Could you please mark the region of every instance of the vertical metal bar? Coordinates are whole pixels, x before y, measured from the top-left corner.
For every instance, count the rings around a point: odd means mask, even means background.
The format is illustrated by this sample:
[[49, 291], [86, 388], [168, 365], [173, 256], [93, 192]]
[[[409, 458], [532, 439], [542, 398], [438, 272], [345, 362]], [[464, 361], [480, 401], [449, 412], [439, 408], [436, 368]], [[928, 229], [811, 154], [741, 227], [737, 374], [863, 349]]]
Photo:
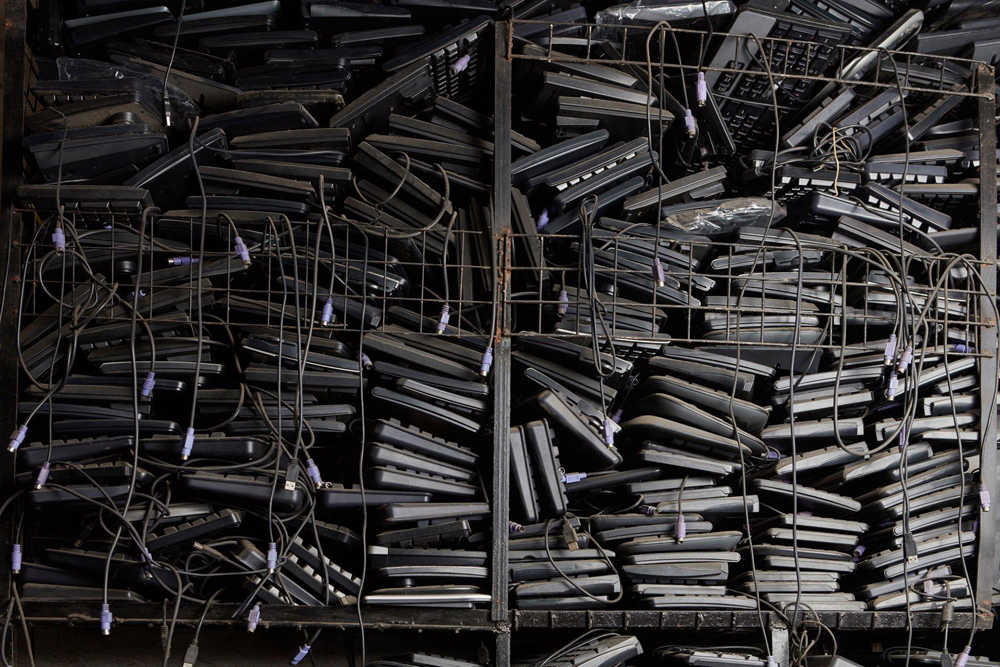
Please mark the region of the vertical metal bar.
[[511, 660], [510, 650], [511, 646], [511, 635], [509, 629], [496, 633], [495, 658], [495, 663], [496, 667], [509, 667]]
[[511, 230], [511, 188], [510, 175], [511, 153], [511, 115], [512, 63], [506, 56], [506, 48], [513, 25], [507, 21], [494, 24], [495, 56], [493, 215], [493, 243], [497, 247], [498, 267], [493, 279], [499, 282], [495, 307], [499, 309], [498, 327], [502, 333], [495, 345], [495, 353], [492, 371], [494, 380], [493, 400], [494, 405], [493, 480], [492, 621], [504, 623], [508, 621], [507, 583], [509, 520], [509, 472], [510, 382], [511, 346], [507, 336], [508, 320], [506, 306], [509, 289], [507, 262], [508, 253], [503, 252]]
[[785, 623], [772, 614], [768, 623], [769, 627], [771, 650], [772, 657], [778, 663], [779, 667], [790, 667], [790, 652], [789, 629]]
[[[994, 73], [987, 66], [980, 66], [976, 71], [977, 87], [980, 92], [978, 111], [980, 162], [980, 255], [983, 293], [980, 297], [980, 318], [982, 322], [979, 339], [979, 352], [985, 355], [980, 359], [980, 403], [984, 414], [992, 414], [993, 418], [982, 419], [980, 429], [980, 477], [992, 499], [997, 499], [997, 422], [994, 402], [998, 378], [995, 358], [998, 353], [998, 339], [994, 305], [997, 283], [997, 204], [996, 141], [994, 85]], [[978, 603], [977, 615], [988, 623], [992, 620], [991, 603], [994, 582], [997, 576], [997, 521], [993, 515], [984, 515], [979, 522], [976, 598]]]
[[[3, 308], [0, 316], [0, 431], [5, 436], [16, 428], [19, 366], [16, 353], [18, 296], [22, 278], [19, 274], [21, 258], [22, 217], [12, 208], [16, 190], [22, 179], [22, 151], [25, 80], [25, 42], [26, 8], [25, 0], [4, 0], [4, 19], [2, 137], [0, 148], [0, 213], [2, 220], [0, 239], [3, 283]], [[0, 496], [7, 498], [14, 490], [15, 456], [0, 456]], [[13, 525], [13, 511], [4, 515], [0, 531], [0, 553], [7, 554]], [[0, 569], [0, 590], [8, 591], [10, 582], [10, 571], [7, 567]]]

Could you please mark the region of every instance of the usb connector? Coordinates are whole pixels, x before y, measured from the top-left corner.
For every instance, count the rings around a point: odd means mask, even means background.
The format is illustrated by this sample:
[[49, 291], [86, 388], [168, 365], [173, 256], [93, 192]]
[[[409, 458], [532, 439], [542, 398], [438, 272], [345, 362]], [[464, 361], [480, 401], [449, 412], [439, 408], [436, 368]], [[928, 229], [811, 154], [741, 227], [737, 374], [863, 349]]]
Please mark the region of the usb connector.
[[904, 534], [903, 545], [903, 552], [909, 564], [917, 564], [919, 561], [918, 549], [913, 534], [908, 532]]
[[196, 641], [192, 641], [185, 653], [182, 665], [184, 667], [194, 667], [198, 656], [199, 649]]

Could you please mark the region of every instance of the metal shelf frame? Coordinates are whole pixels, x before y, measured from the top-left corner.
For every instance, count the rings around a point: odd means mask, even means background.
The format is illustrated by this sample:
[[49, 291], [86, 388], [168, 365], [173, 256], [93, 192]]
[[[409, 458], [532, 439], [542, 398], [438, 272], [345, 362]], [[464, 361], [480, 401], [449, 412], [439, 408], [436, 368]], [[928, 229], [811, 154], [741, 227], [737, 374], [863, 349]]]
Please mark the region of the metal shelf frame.
[[[499, 251], [498, 288], [499, 328], [493, 367], [494, 376], [492, 602], [489, 609], [466, 610], [393, 608], [367, 608], [363, 617], [364, 628], [391, 631], [483, 632], [495, 635], [493, 665], [509, 667], [512, 633], [521, 632], [602, 628], [624, 631], [695, 630], [761, 631], [756, 612], [668, 612], [613, 609], [597, 611], [522, 611], [509, 609], [507, 590], [509, 505], [509, 447], [512, 329], [508, 305], [511, 293], [510, 249], [512, 244], [510, 167], [513, 22], [494, 23], [494, 75], [495, 140], [492, 231]], [[0, 271], [6, 278], [0, 310], [0, 432], [11, 432], [16, 422], [19, 368], [14, 345], [7, 344], [17, 338], [16, 294], [21, 282], [23, 218], [14, 208], [14, 196], [22, 178], [22, 140], [28, 72], [26, 52], [27, 6], [25, 0], [3, 0], [3, 59], [2, 144], [0, 148], [0, 249]], [[979, 313], [984, 313], [982, 349], [997, 354], [997, 324], [992, 318], [991, 300], [996, 297], [996, 169], [989, 159], [981, 172], [981, 212], [980, 259], [986, 263], [981, 273], [989, 294], [983, 295]], [[984, 522], [980, 529], [977, 573], [979, 610], [955, 614], [952, 629], [992, 626], [990, 600], [997, 573], [997, 522]], [[324, 627], [343, 630], [358, 629], [359, 623], [355, 608], [266, 607], [260, 627]], [[939, 612], [915, 613], [908, 619], [904, 612], [864, 612], [847, 614], [821, 614], [822, 621], [833, 629], [865, 631], [906, 628], [909, 619], [914, 629], [936, 630], [942, 626]], [[41, 625], [98, 626], [99, 603], [29, 602], [24, 605], [28, 623]], [[116, 626], [156, 626], [162, 622], [162, 605], [150, 603], [120, 603], [115, 608]], [[993, 95], [977, 94], [981, 150], [990, 156], [996, 149], [995, 106]], [[787, 628], [773, 614], [765, 613], [765, 629], [776, 638], [776, 658], [783, 667], [788, 664]], [[235, 632], [246, 620], [232, 617], [235, 605], [214, 605], [204, 621], [211, 626], [232, 626]], [[0, 455], [0, 497], [14, 486], [14, 457]], [[981, 363], [981, 400], [985, 403], [989, 393], [985, 388], [997, 384], [994, 364]], [[994, 79], [992, 68], [978, 66], [975, 75], [977, 91], [993, 91]], [[182, 604], [177, 620], [182, 626], [195, 624], [202, 607]], [[8, 553], [13, 526], [6, 518], [0, 525], [0, 554]], [[982, 442], [996, 442], [996, 422], [991, 419], [981, 427]], [[996, 467], [996, 449], [991, 447], [982, 452], [981, 466], [986, 470]], [[6, 567], [0, 569], [0, 588], [7, 590], [11, 574]], [[985, 480], [992, 497], [997, 497], [997, 479], [991, 475]]]

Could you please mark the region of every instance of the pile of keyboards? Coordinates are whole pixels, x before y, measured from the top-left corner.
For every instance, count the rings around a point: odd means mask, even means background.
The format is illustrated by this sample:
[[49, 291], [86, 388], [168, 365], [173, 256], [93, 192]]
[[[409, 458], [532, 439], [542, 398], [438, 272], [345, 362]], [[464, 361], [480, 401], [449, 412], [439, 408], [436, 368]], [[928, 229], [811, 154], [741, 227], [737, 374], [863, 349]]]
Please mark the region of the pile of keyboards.
[[[16, 202], [25, 223], [18, 302], [19, 420], [9, 444], [17, 459], [16, 548], [12, 561], [26, 600], [101, 600], [103, 630], [117, 601], [187, 599], [236, 603], [252, 620], [262, 604], [472, 607], [490, 603], [494, 345], [512, 333], [509, 581], [513, 605], [522, 609], [786, 609], [832, 610], [968, 608], [978, 521], [991, 518], [979, 468], [981, 398], [979, 340], [981, 278], [978, 254], [980, 171], [997, 160], [979, 153], [977, 65], [947, 56], [993, 61], [1000, 42], [1000, 20], [966, 0], [936, 4], [870, 0], [673, 3], [665, 28], [655, 7], [591, 7], [553, 0], [194, 1], [182, 7], [120, 0], [41, 0], [33, 11], [31, 103], [24, 120], [27, 175]], [[494, 236], [494, 20], [512, 20], [508, 46], [513, 72], [510, 237]]]
[[[979, 263], [952, 259], [977, 256], [980, 242], [978, 64], [938, 56], [991, 59], [988, 32], [1000, 25], [972, 5], [791, 0], [707, 9], [698, 4], [614, 7], [597, 13], [597, 26], [584, 26], [584, 9], [566, 8], [555, 27], [514, 21], [514, 133], [536, 139], [544, 148], [512, 162], [513, 283], [507, 305], [514, 330], [510, 564], [512, 604], [521, 609], [595, 609], [606, 608], [838, 611], [970, 609], [978, 521], [993, 520], [979, 465], [980, 428], [995, 417], [996, 387], [980, 387], [980, 367], [996, 360], [977, 356], [982, 287]], [[703, 11], [712, 11], [714, 39], [695, 31], [707, 28]], [[982, 156], [992, 171], [998, 155]]]

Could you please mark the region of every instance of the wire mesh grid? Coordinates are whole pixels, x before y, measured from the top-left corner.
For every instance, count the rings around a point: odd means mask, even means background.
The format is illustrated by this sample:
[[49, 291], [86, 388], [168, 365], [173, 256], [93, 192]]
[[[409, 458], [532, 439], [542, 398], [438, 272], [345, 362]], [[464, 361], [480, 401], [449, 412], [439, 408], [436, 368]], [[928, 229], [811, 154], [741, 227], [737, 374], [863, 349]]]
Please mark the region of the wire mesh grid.
[[[233, 228], [223, 216], [209, 214], [205, 224], [205, 251], [200, 253], [201, 214], [150, 215], [141, 238], [141, 216], [112, 212], [90, 213], [67, 211], [64, 218], [79, 237], [82, 253], [57, 255], [47, 234], [35, 233], [27, 242], [21, 318], [59, 318], [58, 299], [63, 293], [65, 302], [92, 306], [101, 300], [89, 272], [99, 276], [105, 285], [114, 286], [120, 297], [139, 303], [139, 314], [147, 323], [192, 321], [198, 300], [213, 323], [235, 326], [261, 325], [294, 327], [297, 321], [331, 332], [379, 330], [402, 334], [437, 333], [438, 316], [446, 301], [451, 310], [445, 336], [480, 336], [491, 327], [495, 308], [494, 276], [497, 264], [490, 234], [479, 221], [460, 220], [448, 231], [448, 251], [443, 253], [445, 229], [430, 230], [405, 240], [363, 233], [340, 219], [331, 219], [329, 230], [319, 219], [291, 221], [281, 216], [238, 219]], [[112, 307], [93, 314], [93, 327], [128, 318]], [[36, 211], [23, 211], [28, 231], [50, 228]], [[249, 249], [250, 265], [246, 267], [235, 249], [237, 233]], [[334, 315], [326, 324], [321, 320], [328, 301]], [[143, 251], [141, 274], [137, 276], [140, 243]]]
[[[559, 233], [537, 232], [522, 220], [510, 240], [512, 293], [508, 298], [514, 335], [591, 336], [596, 318], [598, 335], [620, 341], [658, 340], [710, 346], [745, 344], [778, 348], [790, 346], [796, 321], [800, 326], [799, 349], [869, 349], [890, 334], [903, 314], [886, 273], [900, 270], [900, 250], [883, 246], [879, 257], [896, 268], [875, 271], [863, 243], [832, 240], [837, 218], [806, 213], [774, 224], [775, 232], [789, 222], [802, 233], [804, 285], [797, 291], [799, 255], [790, 235], [741, 243], [726, 237], [686, 237], [676, 228], [661, 237], [653, 218], [655, 205], [711, 203], [689, 187], [690, 194], [652, 197], [654, 206], [642, 212], [623, 213], [624, 220], [596, 218], [589, 242], [577, 222], [569, 226], [562, 218]], [[980, 90], [975, 68], [987, 66], [974, 60], [837, 44], [819, 44], [784, 38], [646, 25], [563, 24], [514, 20], [506, 54], [516, 68], [548, 63], [570, 68], [605, 65], [619, 68], [638, 79], [637, 92], [643, 94], [648, 76], [653, 82], [687, 74], [692, 85], [696, 71], [768, 83], [759, 53], [764, 53], [776, 91], [786, 85], [785, 97], [801, 105], [824, 83], [855, 91], [859, 99], [871, 99], [887, 90], [902, 91], [907, 103], [922, 108], [950, 97], [987, 99], [994, 90]], [[921, 234], [920, 250], [907, 243], [906, 262], [917, 273], [908, 277], [906, 317], [925, 323], [929, 346], [951, 343], [974, 345], [983, 322], [974, 270], [953, 270], [946, 296], [943, 283], [928, 306], [927, 295], [953, 257], [944, 254], [929, 234]], [[714, 154], [701, 168], [726, 165], [725, 196], [763, 196], [790, 207], [813, 190], [849, 198], [862, 208], [893, 216], [893, 203], [864, 201], [857, 170], [831, 162], [822, 169], [778, 170], [773, 194], [768, 186], [769, 165], [757, 170], [756, 177], [737, 177], [737, 170], [754, 169], [752, 153], [749, 160]], [[919, 177], [910, 174], [904, 187], [897, 172], [894, 181], [883, 181], [896, 197], [901, 187], [907, 196], [951, 216], [954, 228], [978, 226], [978, 196], [935, 196], [934, 187], [911, 186]], [[733, 102], [768, 108], [757, 129], [763, 126], [777, 103], [781, 136], [795, 117], [768, 85], [755, 102], [752, 95]], [[967, 186], [996, 165], [993, 160], [978, 161], [978, 138], [961, 163], [950, 168]], [[650, 96], [644, 129], [664, 111], [664, 100]], [[532, 212], [546, 207], [545, 194], [526, 193]], [[648, 149], [663, 151], [663, 134], [650, 132]], [[587, 251], [592, 252], [594, 286], [586, 285]], [[884, 160], [906, 162], [905, 146], [898, 146], [899, 153]], [[710, 81], [709, 86], [721, 107], [727, 100]], [[656, 195], [656, 170], [644, 185]], [[590, 196], [583, 199], [588, 215], [598, 206]], [[790, 51], [795, 50], [799, 70], [789, 70]], [[888, 219], [882, 229], [894, 238], [897, 230]], [[663, 153], [662, 168], [669, 172], [676, 166]], [[775, 128], [761, 145], [771, 150]], [[662, 281], [653, 257], [666, 271]], [[973, 233], [962, 248], [976, 244]], [[594, 176], [587, 173], [569, 187]], [[969, 255], [970, 266], [983, 266]], [[856, 73], [867, 66], [865, 80]]]
[[[951, 281], [939, 281], [953, 259], [926, 255], [910, 261], [923, 265], [920, 273], [930, 279], [924, 285], [911, 280], [905, 294], [894, 288], [886, 272], [871, 260], [877, 256], [835, 244], [801, 241], [801, 252], [790, 242], [784, 243], [662, 242], [660, 254], [665, 271], [660, 286], [651, 258], [635, 255], [656, 240], [650, 235], [625, 232], [594, 239], [593, 293], [586, 283], [580, 235], [533, 235], [543, 253], [560, 246], [557, 254], [577, 253], [574, 265], [547, 265], [541, 269], [514, 265], [510, 276], [515, 286], [535, 285], [512, 293], [509, 300], [515, 335], [546, 333], [568, 337], [591, 336], [595, 331], [601, 339], [669, 342], [728, 347], [737, 342], [775, 348], [791, 347], [797, 322], [800, 349], [865, 351], [878, 349], [904, 316], [911, 322], [921, 322], [929, 348], [948, 343], [979, 349], [977, 336], [983, 320], [975, 277], [983, 263], [970, 258], [950, 270]], [[801, 290], [799, 267], [800, 253], [802, 257]]]
[[[832, 83], [883, 90], [901, 87], [904, 92], [957, 95], [963, 97], [983, 97], [994, 94], [992, 90], [981, 90], [974, 79], [969, 85], [954, 89], [955, 76], [967, 76], [977, 67], [989, 67], [984, 61], [838, 43], [822, 43], [781, 36], [760, 36], [736, 33], [672, 27], [666, 21], [655, 25], [576, 23], [559, 23], [521, 19], [512, 21], [512, 38], [507, 45], [507, 58], [514, 61], [588, 64], [603, 63], [637, 68], [650, 73], [668, 71], [693, 75], [700, 72], [734, 76], [753, 70], [762, 76], [767, 68], [755, 54], [763, 51], [776, 84], [799, 81]], [[673, 37], [684, 42], [675, 52], [704, 55], [716, 39], [722, 41], [716, 61], [706, 61], [703, 55], [694, 62], [677, 62], [669, 60], [674, 56]], [[528, 35], [543, 46], [544, 52], [525, 53], [521, 49]], [[856, 75], [863, 62], [874, 67], [874, 75], [863, 81]], [[739, 65], [742, 54], [749, 54], [750, 64]]]

